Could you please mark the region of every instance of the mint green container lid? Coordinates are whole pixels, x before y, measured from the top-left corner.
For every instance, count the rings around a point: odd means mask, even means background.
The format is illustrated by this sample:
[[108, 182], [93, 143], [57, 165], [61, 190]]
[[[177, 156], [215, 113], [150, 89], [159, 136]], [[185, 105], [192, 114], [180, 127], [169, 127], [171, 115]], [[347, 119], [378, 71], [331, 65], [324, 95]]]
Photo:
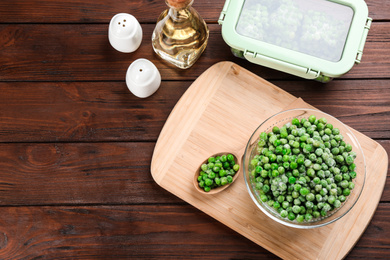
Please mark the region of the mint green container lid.
[[326, 82], [335, 77], [339, 77], [348, 72], [356, 63], [360, 63], [368, 32], [371, 25], [372, 19], [368, 17], [368, 9], [366, 3], [362, 0], [336, 0], [332, 1], [322, 0], [226, 0], [218, 22], [222, 25], [222, 35], [224, 40], [232, 49], [236, 56], [240, 56], [251, 62], [295, 75], [307, 79], [315, 79]]

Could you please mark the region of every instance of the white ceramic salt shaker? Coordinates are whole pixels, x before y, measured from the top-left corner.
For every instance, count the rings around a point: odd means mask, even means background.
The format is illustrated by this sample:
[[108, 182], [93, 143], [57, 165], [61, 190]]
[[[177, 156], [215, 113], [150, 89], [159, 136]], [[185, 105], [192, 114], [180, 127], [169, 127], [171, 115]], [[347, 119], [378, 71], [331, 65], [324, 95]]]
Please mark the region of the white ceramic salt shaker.
[[150, 61], [146, 59], [141, 58], [134, 61], [129, 67], [126, 74], [126, 82], [127, 86], [132, 93], [136, 96], [140, 98], [144, 98], [148, 97], [157, 91], [161, 83], [161, 76], [156, 66]]
[[119, 13], [114, 16], [111, 20], [109, 26], [108, 35], [109, 41], [113, 48], [114, 48], [118, 51], [126, 53], [133, 52], [138, 49], [141, 43], [142, 39], [142, 30], [141, 26], [136, 18], [132, 15], [125, 13]]

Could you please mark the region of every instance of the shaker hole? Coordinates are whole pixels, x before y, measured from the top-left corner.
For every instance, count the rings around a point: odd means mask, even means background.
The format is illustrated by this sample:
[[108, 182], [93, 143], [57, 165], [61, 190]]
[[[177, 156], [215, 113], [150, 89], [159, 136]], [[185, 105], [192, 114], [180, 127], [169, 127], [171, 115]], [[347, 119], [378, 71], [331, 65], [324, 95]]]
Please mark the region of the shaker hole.
[[124, 22], [126, 22], [125, 18], [123, 21]]
[[123, 24], [123, 27], [125, 27], [125, 24]]
[[138, 71], [142, 72], [144, 70], [141, 69]]
[[122, 23], [118, 22], [119, 25]]

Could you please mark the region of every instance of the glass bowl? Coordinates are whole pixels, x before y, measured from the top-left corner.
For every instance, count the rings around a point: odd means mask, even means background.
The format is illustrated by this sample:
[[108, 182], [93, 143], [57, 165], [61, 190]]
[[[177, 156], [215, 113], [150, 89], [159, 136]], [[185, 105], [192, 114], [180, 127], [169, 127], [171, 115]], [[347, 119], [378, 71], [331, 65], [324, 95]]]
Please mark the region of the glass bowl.
[[[320, 111], [311, 109], [291, 109], [275, 114], [266, 120], [254, 131], [247, 144], [243, 158], [243, 171], [246, 185], [252, 199], [259, 209], [272, 219], [286, 226], [303, 229], [307, 229], [319, 227], [332, 223], [343, 217], [351, 210], [358, 200], [363, 189], [365, 180], [366, 170], [364, 155], [359, 142], [349, 128], [337, 119], [330, 115]], [[257, 189], [255, 183], [255, 177], [251, 174], [254, 169], [251, 162], [255, 155], [259, 155], [258, 143], [261, 132], [269, 133], [275, 125], [280, 128], [286, 124], [291, 122], [294, 117], [300, 120], [304, 118], [308, 119], [310, 115], [314, 115], [317, 119], [322, 118], [326, 118], [328, 123], [332, 124], [334, 128], [339, 129], [344, 141], [352, 146], [352, 151], [356, 153], [356, 157], [354, 161], [356, 165], [355, 172], [357, 173], [356, 178], [351, 179], [355, 185], [350, 194], [345, 201], [341, 203], [341, 206], [330, 211], [324, 216], [313, 218], [309, 221], [305, 220], [300, 222], [281, 217], [279, 213], [276, 209], [260, 199], [262, 191]], [[310, 181], [313, 182], [313, 176]], [[290, 184], [287, 181], [287, 186]]]

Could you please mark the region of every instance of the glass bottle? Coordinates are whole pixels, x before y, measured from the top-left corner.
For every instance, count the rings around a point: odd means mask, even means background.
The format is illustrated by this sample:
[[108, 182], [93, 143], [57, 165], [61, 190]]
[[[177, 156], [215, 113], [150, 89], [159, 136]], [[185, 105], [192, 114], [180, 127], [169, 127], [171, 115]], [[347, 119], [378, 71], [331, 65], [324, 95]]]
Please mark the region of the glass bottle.
[[192, 6], [193, 0], [165, 0], [169, 8], [163, 12], [162, 12], [158, 20], [152, 36], [152, 45], [155, 52], [163, 59], [173, 64], [182, 69], [186, 69], [192, 66], [197, 60], [203, 52], [208, 42], [209, 32], [208, 28], [205, 22], [198, 13]]

